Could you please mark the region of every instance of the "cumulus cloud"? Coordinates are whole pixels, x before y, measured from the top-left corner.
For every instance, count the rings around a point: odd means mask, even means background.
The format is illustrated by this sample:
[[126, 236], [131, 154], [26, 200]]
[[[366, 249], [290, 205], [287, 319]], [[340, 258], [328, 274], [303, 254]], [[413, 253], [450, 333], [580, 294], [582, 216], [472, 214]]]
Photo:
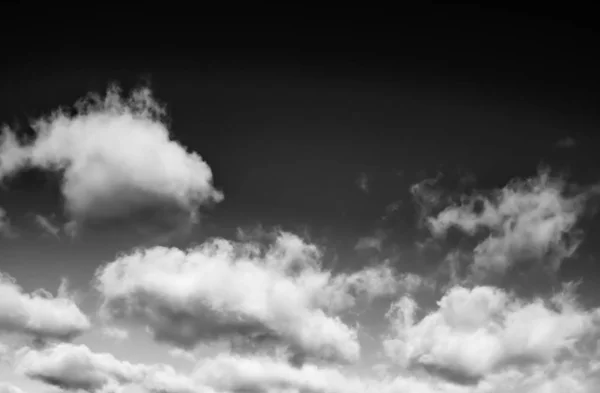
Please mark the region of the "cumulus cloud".
[[581, 236], [576, 226], [583, 213], [587, 196], [586, 192], [577, 194], [570, 193], [564, 180], [553, 176], [543, 170], [538, 176], [530, 179], [513, 181], [503, 188], [487, 195], [479, 194], [463, 197], [462, 204], [449, 206], [438, 214], [427, 218], [427, 223], [432, 233], [442, 238], [450, 228], [455, 228], [470, 236], [484, 238], [474, 247], [472, 272], [479, 276], [497, 273], [502, 274], [515, 265], [537, 263], [552, 271], [556, 271], [563, 260], [573, 254], [580, 242]]
[[509, 368], [482, 378], [476, 385], [463, 385], [420, 370], [400, 370], [394, 373], [386, 373], [378, 378], [366, 377], [335, 367], [312, 364], [294, 366], [281, 357], [260, 355], [244, 356], [228, 352], [200, 359], [190, 373], [182, 373], [165, 364], [136, 364], [120, 360], [109, 354], [92, 352], [87, 346], [63, 343], [42, 349], [23, 348], [19, 353], [16, 368], [17, 372], [28, 377], [65, 390], [77, 390], [91, 392], [117, 392], [128, 386], [136, 386], [150, 392], [173, 393], [292, 392], [331, 393], [392, 393], [407, 392], [430, 393], [495, 393], [509, 389], [518, 393], [562, 393], [566, 391], [585, 393], [593, 393], [598, 381], [598, 362], [587, 362], [574, 367], [573, 360], [544, 364], [537, 364], [529, 368]]
[[529, 367], [549, 367], [566, 358], [573, 359], [582, 355], [581, 343], [588, 338], [600, 338], [599, 310], [587, 310], [578, 304], [573, 294], [573, 287], [567, 287], [549, 299], [538, 298], [531, 301], [524, 301], [501, 289], [488, 286], [469, 288], [458, 286], [450, 289], [438, 303], [438, 308], [418, 320], [417, 316], [418, 306], [412, 298], [404, 297], [392, 306], [388, 315], [391, 321], [392, 334], [384, 343], [386, 354], [404, 368], [420, 366], [435, 374], [459, 384], [477, 384], [489, 377], [515, 368], [525, 370]]
[[190, 151], [172, 139], [165, 118], [165, 110], [154, 99], [149, 88], [136, 89], [128, 98], [122, 97], [119, 88], [112, 86], [103, 97], [93, 93], [77, 103], [73, 115], [65, 110], [58, 110], [49, 116], [35, 121], [31, 124], [36, 136], [24, 142], [11, 130], [5, 127], [0, 138], [0, 180], [17, 174], [27, 168], [36, 168], [60, 173], [66, 212], [72, 221], [71, 228], [113, 222], [123, 223], [129, 221], [170, 228], [195, 222], [199, 205], [220, 201], [224, 196], [212, 186], [212, 171], [197, 153]]
[[23, 349], [17, 371], [29, 377], [66, 390], [83, 390], [91, 393], [102, 392], [115, 392], [127, 386], [137, 386], [151, 392], [174, 393], [190, 393], [194, 392], [217, 393], [244, 392], [303, 392], [326, 393], [391, 393], [401, 391], [436, 392], [435, 388], [446, 384], [432, 381], [425, 378], [419, 381], [414, 378], [406, 377], [377, 381], [348, 375], [336, 368], [308, 365], [295, 367], [280, 359], [264, 356], [241, 356], [229, 353], [224, 353], [200, 361], [192, 372], [188, 374], [179, 373], [171, 367], [161, 364], [148, 365], [131, 363], [120, 360], [109, 354], [91, 352], [88, 347], [63, 344], [41, 350]]
[[199, 392], [214, 393], [209, 387], [204, 387], [193, 381], [189, 376], [178, 373], [173, 367], [165, 364], [148, 364], [132, 363], [118, 359], [111, 354], [94, 352], [84, 345], [61, 343], [41, 349], [23, 348], [19, 351], [16, 367], [16, 372], [27, 377], [61, 389], [67, 391], [83, 391], [91, 393], [104, 393], [121, 392], [124, 387], [131, 386], [140, 387], [146, 391], [160, 393], [170, 392], [177, 393], [192, 393]]
[[72, 298], [64, 290], [59, 290], [59, 294], [55, 297], [45, 290], [37, 290], [30, 294], [24, 293], [22, 289], [13, 278], [0, 272], [0, 331], [23, 334], [43, 340], [48, 339], [69, 340], [81, 334], [90, 327], [90, 322], [78, 307]]
[[130, 319], [149, 326], [156, 339], [185, 348], [192, 348], [200, 342], [239, 335], [253, 337], [257, 340], [275, 339], [301, 353], [331, 360], [355, 361], [360, 353], [355, 329], [345, 324], [336, 313], [354, 305], [356, 297], [369, 298], [398, 290], [396, 279], [388, 265], [370, 267], [358, 272], [335, 275], [321, 266], [321, 252], [315, 245], [309, 244], [293, 234], [282, 232], [266, 251], [254, 243], [236, 243], [221, 239], [213, 239], [195, 248], [185, 251], [179, 249], [159, 247], [136, 251], [102, 267], [97, 272], [97, 286], [104, 299], [100, 314], [115, 319]]

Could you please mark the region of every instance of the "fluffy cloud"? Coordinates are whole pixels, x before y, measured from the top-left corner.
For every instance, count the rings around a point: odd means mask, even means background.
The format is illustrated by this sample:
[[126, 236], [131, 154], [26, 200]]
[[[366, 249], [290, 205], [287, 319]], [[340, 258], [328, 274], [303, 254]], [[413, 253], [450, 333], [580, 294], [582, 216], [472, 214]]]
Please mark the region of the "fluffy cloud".
[[108, 353], [98, 353], [91, 351], [87, 346], [62, 343], [38, 350], [26, 347], [19, 351], [16, 367], [17, 373], [67, 391], [83, 391], [91, 393], [105, 393], [120, 392], [125, 386], [136, 386], [141, 387], [150, 392], [164, 392], [191, 393], [199, 391], [209, 393], [214, 392], [208, 387], [204, 387], [195, 382], [188, 376], [180, 374], [169, 365], [161, 364], [136, 364], [121, 360]]
[[374, 379], [347, 372], [337, 367], [311, 365], [293, 366], [282, 358], [262, 355], [242, 356], [231, 353], [222, 353], [214, 357], [203, 358], [190, 373], [181, 373], [164, 364], [134, 364], [120, 360], [109, 354], [93, 352], [83, 345], [60, 344], [40, 350], [25, 348], [20, 351], [16, 371], [29, 377], [66, 390], [83, 390], [91, 393], [102, 392], [116, 392], [129, 385], [136, 386], [151, 392], [171, 393], [296, 392], [327, 393], [496, 393], [508, 390], [518, 393], [562, 393], [566, 391], [580, 393], [593, 393], [598, 383], [598, 362], [588, 362], [577, 367], [568, 361], [552, 365], [536, 365], [524, 371], [516, 368], [504, 370], [481, 380], [477, 385], [467, 386], [430, 375], [422, 370], [400, 371]]
[[289, 233], [282, 232], [266, 251], [254, 243], [236, 243], [221, 239], [214, 239], [187, 251], [171, 248], [158, 247], [136, 251], [102, 267], [97, 272], [97, 286], [104, 299], [101, 312], [105, 317], [132, 319], [149, 326], [156, 339], [174, 344], [184, 348], [191, 348], [203, 341], [240, 335], [254, 337], [259, 340], [275, 339], [298, 352], [332, 360], [355, 361], [360, 353], [355, 329], [345, 325], [336, 313], [353, 306], [357, 297], [370, 298], [399, 290], [397, 280], [387, 265], [370, 267], [356, 273], [335, 275], [321, 267], [321, 254], [318, 248]]
[[473, 258], [472, 273], [480, 277], [496, 273], [504, 273], [512, 267], [534, 263], [542, 264], [547, 270], [554, 271], [558, 269], [563, 259], [572, 255], [581, 240], [576, 225], [583, 213], [587, 197], [587, 193], [569, 194], [565, 182], [558, 178], [551, 177], [548, 172], [540, 172], [539, 176], [526, 180], [518, 180], [511, 182], [504, 188], [493, 192], [490, 196], [478, 195], [463, 197], [463, 204], [448, 207], [436, 215], [428, 218], [427, 222], [430, 229], [436, 236], [444, 236], [450, 228], [454, 227], [471, 236], [484, 236], [473, 250]]
[[488, 376], [516, 367], [521, 368], [552, 365], [565, 357], [572, 358], [581, 355], [581, 343], [590, 338], [597, 340], [600, 336], [599, 310], [585, 310], [576, 301], [573, 295], [573, 286], [568, 286], [549, 300], [537, 299], [528, 302], [520, 299], [498, 288], [481, 285], [470, 289], [458, 286], [450, 289], [438, 303], [438, 309], [417, 320], [417, 305], [412, 299], [405, 297], [398, 301], [390, 310], [393, 334], [384, 344], [386, 353], [403, 367], [422, 366], [429, 371], [460, 384], [477, 384]]
[[87, 346], [62, 343], [40, 350], [25, 348], [20, 351], [16, 369], [18, 373], [25, 375], [33, 379], [67, 390], [83, 390], [89, 392], [112, 392], [125, 385], [143, 382], [148, 373], [161, 368], [161, 366], [150, 367], [145, 365], [133, 364], [119, 360], [110, 354], [104, 353], [93, 353]]
[[129, 98], [122, 98], [118, 88], [111, 87], [104, 98], [93, 94], [76, 104], [74, 116], [61, 109], [49, 116], [33, 122], [34, 139], [21, 142], [13, 131], [4, 127], [0, 140], [0, 179], [14, 175], [27, 167], [59, 172], [62, 176], [62, 190], [66, 211], [76, 227], [117, 221], [121, 224], [130, 220], [147, 224], [174, 227], [195, 222], [199, 205], [222, 200], [222, 194], [212, 186], [212, 171], [197, 153], [189, 151], [171, 138], [164, 117], [164, 109], [158, 105], [147, 88], [135, 90]]
[[116, 392], [128, 385], [137, 386], [151, 392], [174, 393], [184, 393], [201, 392], [209, 393], [254, 392], [303, 392], [326, 393], [393, 393], [405, 391], [414, 391], [426, 393], [437, 392], [436, 386], [448, 385], [446, 383], [432, 383], [430, 379], [424, 378], [419, 381], [413, 378], [405, 377], [377, 381], [348, 375], [338, 369], [313, 365], [295, 367], [280, 359], [264, 356], [242, 356], [226, 353], [201, 360], [190, 374], [177, 373], [172, 367], [161, 364], [150, 365], [134, 364], [120, 360], [109, 354], [93, 352], [83, 345], [60, 344], [43, 350], [22, 349], [16, 371], [29, 377], [66, 390], [83, 390], [91, 393], [102, 392]]
[[0, 331], [25, 334], [40, 339], [50, 339], [69, 340], [81, 334], [90, 327], [90, 322], [64, 290], [60, 290], [56, 298], [44, 290], [38, 290], [30, 294], [23, 293], [22, 288], [17, 285], [14, 279], [5, 274], [0, 273]]

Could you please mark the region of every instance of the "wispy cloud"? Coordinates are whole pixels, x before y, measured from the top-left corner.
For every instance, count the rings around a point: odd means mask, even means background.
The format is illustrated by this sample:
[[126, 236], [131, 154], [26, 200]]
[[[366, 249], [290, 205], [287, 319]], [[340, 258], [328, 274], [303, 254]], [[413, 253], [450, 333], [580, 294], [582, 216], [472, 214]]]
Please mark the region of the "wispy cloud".
[[113, 326], [106, 326], [101, 329], [102, 334], [107, 337], [117, 340], [124, 340], [128, 338], [129, 336], [129, 332], [125, 329]]
[[387, 237], [386, 233], [381, 230], [375, 232], [372, 236], [366, 236], [359, 238], [355, 246], [355, 250], [361, 250], [374, 249], [378, 251], [381, 251], [383, 243]]
[[49, 217], [44, 216], [39, 214], [34, 214], [34, 220], [37, 226], [45, 233], [52, 236], [56, 238], [60, 238], [60, 232], [61, 230], [59, 226], [54, 224]]
[[362, 191], [365, 193], [369, 193], [370, 189], [370, 185], [369, 178], [365, 172], [361, 172], [357, 177], [356, 182], [357, 187]]
[[555, 146], [559, 148], [573, 148], [577, 146], [577, 142], [574, 138], [570, 137], [566, 137], [562, 139], [561, 139], [556, 142]]
[[583, 214], [589, 193], [568, 194], [565, 181], [557, 177], [553, 177], [546, 171], [541, 171], [538, 176], [527, 180], [515, 180], [502, 189], [496, 190], [489, 196], [478, 194], [462, 197], [461, 205], [451, 205], [436, 215], [427, 218], [427, 225], [435, 236], [444, 236], [450, 228], [454, 227], [470, 236], [485, 235], [473, 250], [474, 262], [471, 269], [474, 274], [504, 273], [508, 269], [516, 264], [536, 262], [543, 263], [548, 269], [557, 270], [563, 260], [573, 254], [581, 240], [581, 233], [576, 230], [576, 224]]
[[17, 234], [10, 221], [5, 210], [1, 207], [0, 208], [0, 235], [7, 238], [13, 238], [17, 236]]

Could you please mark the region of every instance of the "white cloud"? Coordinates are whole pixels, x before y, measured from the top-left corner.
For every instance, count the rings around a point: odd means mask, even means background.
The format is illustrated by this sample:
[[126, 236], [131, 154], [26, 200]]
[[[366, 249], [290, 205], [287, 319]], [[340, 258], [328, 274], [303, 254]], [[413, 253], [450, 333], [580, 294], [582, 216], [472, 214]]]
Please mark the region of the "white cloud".
[[90, 327], [90, 322], [64, 290], [60, 290], [57, 298], [44, 290], [38, 290], [30, 294], [24, 293], [22, 290], [10, 276], [0, 273], [0, 331], [25, 334], [40, 339], [50, 339], [69, 340], [81, 334]]
[[184, 348], [191, 348], [203, 341], [239, 335], [275, 339], [299, 352], [332, 360], [355, 361], [360, 353], [355, 329], [346, 325], [335, 313], [353, 306], [356, 296], [367, 298], [397, 291], [396, 280], [388, 266], [371, 267], [351, 274], [335, 275], [321, 268], [321, 254], [318, 248], [289, 233], [281, 232], [269, 249], [264, 250], [253, 243], [236, 243], [221, 239], [214, 239], [188, 251], [171, 248], [158, 247], [136, 251], [100, 268], [97, 272], [97, 285], [104, 298], [102, 314], [116, 319], [123, 318], [132, 319], [149, 326], [157, 340], [166, 341]]
[[0, 179], [13, 175], [28, 167], [56, 171], [62, 175], [62, 189], [66, 211], [77, 227], [115, 220], [147, 220], [146, 224], [177, 226], [195, 221], [198, 207], [203, 204], [222, 200], [222, 194], [212, 186], [212, 171], [196, 152], [190, 152], [176, 141], [172, 140], [164, 118], [164, 109], [158, 105], [147, 88], [135, 90], [129, 98], [122, 98], [119, 89], [111, 87], [104, 98], [97, 95], [91, 95], [77, 104], [75, 116], [60, 110], [48, 117], [37, 120], [32, 125], [36, 137], [26, 142], [19, 141], [12, 130], [4, 128], [0, 141]]
[[387, 355], [403, 367], [423, 366], [434, 373], [463, 384], [476, 383], [490, 375], [515, 367], [525, 369], [529, 366], [541, 365], [546, 366], [560, 360], [562, 356], [575, 357], [582, 349], [576, 345], [591, 336], [600, 339], [599, 314], [597, 310], [586, 311], [577, 303], [572, 295], [573, 287], [567, 287], [547, 302], [539, 298], [529, 302], [522, 300], [498, 288], [481, 286], [470, 289], [458, 286], [450, 289], [438, 303], [438, 309], [417, 320], [417, 304], [410, 298], [404, 297], [392, 307], [388, 315], [391, 319], [393, 334], [383, 343]]
[[481, 277], [491, 273], [503, 273], [509, 268], [518, 264], [535, 262], [543, 264], [546, 268], [554, 271], [558, 269], [563, 259], [572, 255], [581, 240], [580, 235], [576, 230], [576, 224], [583, 213], [586, 197], [585, 193], [572, 195], [568, 195], [565, 182], [558, 178], [553, 178], [546, 172], [540, 172], [539, 176], [531, 179], [513, 181], [501, 190], [496, 190], [491, 196], [477, 195], [463, 198], [464, 204], [451, 206], [442, 211], [438, 215], [428, 218], [429, 229], [437, 236], [444, 236], [450, 227], [454, 227], [471, 236], [487, 235], [473, 250], [474, 256], [472, 271]]
[[61, 343], [40, 350], [25, 348], [21, 349], [16, 368], [17, 372], [33, 379], [67, 390], [83, 390], [89, 392], [106, 392], [117, 391], [118, 388], [128, 384], [143, 382], [148, 372], [152, 372], [152, 367], [121, 361], [107, 353], [93, 353], [87, 346]]
[[[128, 332], [116, 326], [142, 325], [157, 341], [165, 343], [163, 355], [189, 360], [195, 367], [185, 373], [165, 364], [137, 364], [118, 359], [113, 354], [92, 352], [87, 346], [61, 342], [76, 338], [92, 327], [63, 280], [56, 296], [42, 290], [28, 294], [11, 278], [0, 273], [0, 339], [24, 336], [30, 345], [19, 350], [17, 340], [0, 342], [0, 374], [13, 365], [16, 372], [61, 391], [86, 391], [90, 393], [121, 393], [129, 388], [156, 393], [504, 393], [594, 393], [600, 385], [600, 309], [586, 308], [576, 300], [574, 284], [551, 296], [519, 298], [517, 293], [468, 278], [486, 278], [496, 273], [505, 278], [513, 267], [527, 265], [542, 266], [555, 273], [564, 259], [573, 255], [582, 239], [577, 227], [587, 202], [588, 192], [574, 193], [563, 181], [544, 172], [534, 179], [514, 181], [494, 192], [462, 196], [461, 203], [450, 206], [453, 195], [438, 188], [441, 177], [426, 180], [410, 188], [424, 221], [434, 236], [427, 239], [433, 243], [454, 228], [477, 244], [467, 252], [459, 248], [448, 254], [450, 283], [416, 299], [413, 293], [424, 286], [432, 288], [432, 280], [408, 272], [397, 273], [388, 261], [345, 273], [326, 269], [322, 249], [291, 233], [259, 229], [238, 232], [238, 242], [216, 238], [189, 249], [155, 247], [131, 251], [97, 269], [94, 282], [101, 296], [99, 333], [118, 340], [129, 339]], [[138, 89], [127, 99], [112, 87], [105, 97], [93, 96], [77, 104], [74, 115], [62, 110], [33, 123], [34, 137], [26, 142], [5, 126], [0, 134], [0, 182], [32, 167], [60, 174], [66, 215], [71, 221], [62, 229], [43, 215], [34, 216], [38, 226], [53, 236], [90, 225], [131, 223], [163, 230], [189, 226], [196, 221], [200, 207], [223, 199], [212, 183], [212, 171], [200, 156], [171, 139], [163, 108], [154, 101], [149, 89]], [[390, 329], [382, 337], [373, 335], [383, 326], [372, 320], [361, 330], [361, 315], [354, 313], [360, 305], [381, 306], [374, 299], [393, 302], [386, 316]], [[382, 249], [384, 232], [359, 239], [354, 249]], [[364, 336], [381, 341], [383, 352], [360, 359]], [[0, 234], [15, 235], [4, 210], [0, 208]], [[19, 388], [0, 381], [0, 393], [23, 393]], [[361, 173], [356, 186], [368, 193], [369, 178]], [[136, 336], [122, 345], [124, 352], [139, 345]], [[430, 310], [422, 305], [433, 301], [438, 289], [444, 293]], [[221, 349], [214, 342], [229, 348], [212, 358], [203, 354]], [[398, 207], [390, 206], [388, 216]], [[356, 317], [356, 326], [347, 322]], [[363, 360], [357, 365], [343, 364]]]
[[102, 334], [107, 337], [117, 340], [124, 340], [128, 338], [129, 337], [129, 333], [127, 330], [120, 328], [112, 326], [106, 326], [101, 329]]
[[518, 393], [562, 393], [566, 391], [580, 393], [593, 393], [599, 381], [596, 374], [598, 362], [588, 362], [577, 368], [569, 361], [546, 365], [535, 365], [528, 369], [508, 369], [488, 376], [476, 385], [466, 386], [431, 375], [421, 370], [400, 370], [392, 374], [388, 372], [377, 378], [362, 376], [337, 367], [306, 364], [299, 366], [292, 365], [280, 357], [259, 355], [241, 356], [228, 352], [201, 359], [190, 373], [182, 373], [165, 364], [134, 364], [120, 360], [107, 353], [94, 353], [84, 345], [59, 344], [39, 350], [24, 348], [20, 351], [16, 371], [33, 379], [68, 390], [83, 390], [91, 393], [121, 391], [126, 386], [137, 386], [150, 392], [173, 393], [189, 393], [196, 392], [217, 393], [250, 392], [375, 393], [399, 393], [404, 392], [427, 393], [496, 393], [508, 390]]
[[566, 363], [557, 367], [535, 368], [528, 371], [511, 370], [496, 374], [474, 386], [461, 385], [415, 370], [408, 372], [402, 372], [377, 378], [366, 377], [350, 373], [341, 369], [307, 364], [300, 367], [295, 367], [284, 361], [272, 357], [258, 356], [247, 357], [224, 353], [211, 358], [206, 358], [200, 361], [194, 371], [188, 376], [172, 374], [167, 378], [161, 378], [161, 388], [166, 392], [208, 391], [221, 393], [238, 392], [300, 392], [323, 393], [401, 393], [405, 392], [426, 393], [497, 393], [509, 390], [518, 393], [559, 393], [570, 392], [593, 393], [598, 381], [589, 368], [577, 370]]

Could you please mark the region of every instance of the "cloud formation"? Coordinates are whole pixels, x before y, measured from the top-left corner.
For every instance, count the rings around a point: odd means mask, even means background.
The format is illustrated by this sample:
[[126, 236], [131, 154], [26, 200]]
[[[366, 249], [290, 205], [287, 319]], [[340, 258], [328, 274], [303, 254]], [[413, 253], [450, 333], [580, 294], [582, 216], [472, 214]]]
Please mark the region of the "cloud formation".
[[581, 232], [577, 230], [578, 220], [582, 217], [588, 196], [587, 192], [575, 193], [568, 190], [566, 182], [560, 178], [551, 176], [547, 171], [541, 171], [538, 176], [525, 180], [514, 180], [501, 189], [493, 191], [490, 195], [478, 194], [463, 196], [461, 203], [447, 207], [438, 214], [427, 218], [427, 226], [436, 237], [444, 237], [451, 228], [455, 228], [467, 235], [478, 239], [478, 243], [473, 250], [473, 263], [470, 271], [476, 276], [481, 277], [492, 274], [503, 274], [511, 268], [532, 264], [540, 265], [546, 270], [557, 271], [563, 260], [573, 254], [581, 240]]
[[63, 340], [69, 340], [81, 334], [90, 328], [90, 321], [82, 312], [71, 297], [64, 291], [59, 291], [58, 296], [54, 297], [47, 291], [40, 289], [30, 294], [24, 293], [13, 278], [0, 272], [0, 332], [4, 332], [24, 334], [34, 338], [44, 340], [48, 339]]
[[420, 365], [460, 384], [475, 384], [487, 376], [501, 372], [516, 366], [523, 368], [529, 365], [549, 365], [560, 360], [561, 356], [576, 357], [582, 349], [578, 345], [587, 337], [600, 338], [600, 310], [586, 310], [577, 303], [572, 294], [572, 287], [568, 287], [548, 300], [538, 298], [530, 302], [519, 299], [501, 289], [487, 286], [478, 286], [470, 289], [458, 286], [450, 289], [438, 303], [438, 309], [428, 314], [419, 321], [416, 316], [417, 304], [411, 298], [403, 298], [394, 304], [389, 314], [392, 323], [393, 335], [383, 343], [387, 354], [404, 367]]
[[61, 109], [44, 118], [39, 119], [30, 124], [36, 135], [29, 140], [20, 140], [14, 131], [5, 127], [0, 137], [0, 180], [16, 175], [24, 169], [35, 168], [59, 173], [62, 178], [62, 190], [67, 214], [77, 228], [109, 222], [123, 224], [130, 221], [140, 224], [165, 226], [169, 229], [196, 222], [198, 209], [201, 205], [220, 201], [224, 196], [212, 186], [212, 171], [197, 153], [191, 151], [172, 139], [165, 118], [165, 110], [154, 99], [149, 88], [135, 89], [129, 97], [122, 97], [120, 89], [113, 85], [103, 97], [93, 93], [77, 103], [73, 114]]
[[62, 343], [39, 350], [30, 348], [24, 348], [20, 351], [16, 369], [18, 373], [22, 374], [28, 377], [65, 390], [82, 390], [88, 392], [113, 392], [126, 385], [143, 382], [148, 374], [154, 371], [158, 371], [165, 366], [157, 365], [153, 367], [139, 364], [134, 364], [116, 359], [113, 355], [106, 353], [94, 353], [87, 346]]
[[334, 367], [309, 364], [296, 367], [279, 358], [260, 355], [242, 356], [231, 353], [223, 353], [200, 360], [190, 373], [182, 373], [165, 364], [148, 365], [125, 362], [105, 353], [94, 353], [84, 345], [61, 344], [42, 350], [24, 348], [20, 353], [16, 371], [33, 379], [67, 390], [82, 390], [90, 393], [119, 391], [126, 386], [136, 386], [150, 392], [172, 393], [291, 392], [334, 393], [400, 393], [407, 392], [430, 393], [496, 393], [508, 390], [518, 393], [562, 393], [566, 392], [593, 393], [598, 381], [598, 362], [575, 366], [571, 359], [546, 366], [537, 366], [529, 368], [514, 368], [488, 376], [476, 385], [463, 385], [430, 375], [423, 370], [402, 371], [374, 378], [349, 373]]
[[203, 341], [239, 335], [258, 339], [273, 338], [301, 353], [326, 359], [340, 361], [356, 361], [360, 351], [355, 329], [345, 324], [336, 314], [353, 306], [357, 297], [367, 298], [395, 293], [402, 282], [397, 280], [388, 266], [375, 266], [350, 274], [335, 275], [322, 269], [320, 249], [289, 233], [281, 232], [269, 249], [263, 250], [255, 243], [236, 243], [221, 239], [214, 239], [188, 251], [160, 247], [136, 251], [102, 267], [97, 272], [97, 286], [104, 299], [101, 313], [114, 319], [130, 319], [149, 325], [156, 339], [174, 344], [184, 348], [191, 348]]

